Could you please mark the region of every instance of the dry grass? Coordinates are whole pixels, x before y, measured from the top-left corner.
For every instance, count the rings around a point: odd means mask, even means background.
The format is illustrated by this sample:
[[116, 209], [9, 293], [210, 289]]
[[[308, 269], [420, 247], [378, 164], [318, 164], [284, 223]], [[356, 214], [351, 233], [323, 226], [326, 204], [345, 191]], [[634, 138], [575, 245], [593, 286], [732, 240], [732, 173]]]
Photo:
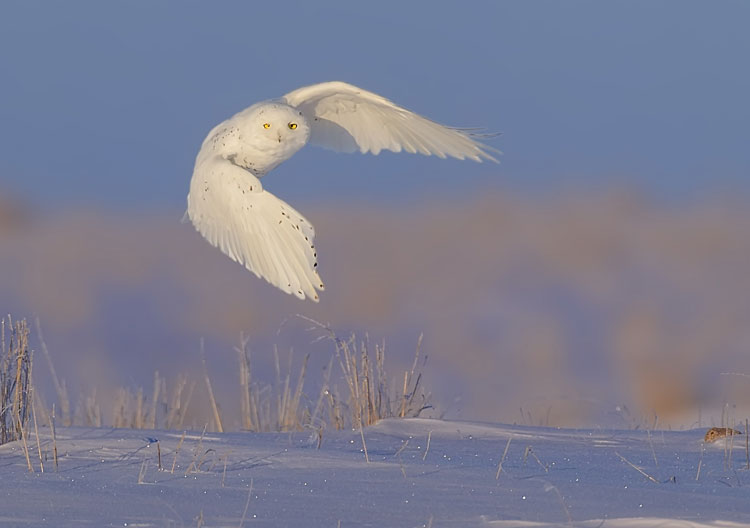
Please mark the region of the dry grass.
[[[51, 355], [43, 341], [38, 320], [37, 330], [57, 394], [57, 408], [62, 410], [63, 425], [80, 425], [93, 427], [112, 426], [120, 428], [181, 430], [206, 426], [206, 431], [223, 432], [226, 425], [235, 424], [236, 429], [260, 432], [281, 432], [311, 430], [317, 435], [317, 446], [321, 446], [324, 429], [360, 429], [388, 417], [415, 417], [429, 407], [430, 394], [423, 391], [421, 370], [425, 363], [421, 353], [421, 335], [418, 342], [411, 367], [391, 381], [386, 376], [384, 343], [372, 345], [366, 335], [362, 340], [352, 333], [347, 340], [339, 338], [331, 327], [310, 319], [302, 318], [313, 324], [313, 330], [322, 334], [317, 339], [329, 339], [335, 345], [331, 357], [316, 385], [316, 396], [312, 397], [305, 391], [310, 355], [306, 354], [299, 363], [291, 351], [284, 358], [274, 346], [274, 378], [270, 383], [256, 378], [248, 337], [243, 333], [235, 350], [238, 363], [239, 417], [222, 415], [222, 407], [214, 392], [210, 372], [215, 366], [207, 362], [203, 342], [200, 349], [204, 389], [194, 411], [188, 412], [198, 381], [191, 381], [186, 374], [178, 374], [169, 392], [166, 377], [155, 371], [152, 389], [120, 387], [116, 389], [110, 413], [102, 412], [103, 403], [96, 389], [80, 397], [72, 413], [65, 380], [58, 378]], [[340, 396], [331, 379], [334, 364], [338, 364], [346, 390]], [[45, 404], [41, 404], [43, 423], [49, 423], [51, 419]], [[28, 329], [24, 327], [24, 339], [28, 338]]]
[[15, 321], [9, 316], [0, 323], [0, 444], [18, 440], [25, 440], [28, 423], [32, 410], [32, 400], [33, 396], [31, 388], [32, 362], [32, 352], [28, 344], [29, 329], [25, 320]]
[[[150, 400], [146, 395], [144, 389], [140, 387], [134, 390], [122, 387], [117, 390], [112, 416], [111, 425], [115, 427], [141, 429], [156, 429], [160, 428], [173, 430], [182, 428], [196, 382], [189, 383], [186, 375], [178, 375], [170, 395], [167, 389], [167, 381], [157, 370], [154, 374], [153, 387]], [[95, 391], [92, 396], [86, 399], [84, 412], [76, 412], [76, 424], [98, 427], [102, 426], [98, 404]]]
[[290, 350], [285, 370], [281, 366], [281, 361], [278, 349], [274, 347], [275, 383], [269, 384], [254, 380], [251, 351], [248, 346], [248, 336], [241, 334], [240, 343], [235, 349], [238, 358], [241, 412], [241, 428], [250, 431], [299, 431], [317, 422], [317, 405], [311, 410], [305, 403], [303, 390], [307, 369], [309, 354], [304, 357], [295, 381], [293, 379], [293, 355]]
[[[328, 326], [306, 317], [301, 318], [313, 325], [312, 330], [322, 332], [322, 338], [330, 339], [334, 346], [334, 352], [323, 374], [322, 383], [315, 399], [309, 398], [304, 390], [308, 366], [309, 354], [305, 355], [295, 374], [293, 355], [291, 350], [283, 366], [278, 349], [274, 348], [275, 383], [265, 383], [255, 380], [253, 373], [252, 354], [248, 346], [248, 337], [242, 334], [235, 350], [238, 357], [241, 413], [241, 429], [254, 431], [295, 431], [310, 429], [318, 432], [318, 446], [322, 439], [322, 430], [328, 427], [336, 429], [357, 428], [373, 424], [385, 417], [415, 417], [432, 406], [428, 403], [430, 395], [422, 391], [422, 375], [421, 336], [418, 342], [412, 367], [390, 385], [386, 376], [384, 344], [371, 345], [367, 336], [361, 341], [353, 334], [346, 340], [342, 339]], [[334, 362], [338, 364], [346, 389], [344, 397], [338, 394], [330, 379]]]
[[390, 384], [385, 370], [385, 343], [371, 345], [367, 335], [361, 340], [353, 333], [346, 339], [340, 338], [331, 327], [309, 318], [301, 318], [313, 324], [313, 329], [322, 331], [324, 337], [330, 339], [335, 345], [335, 356], [348, 389], [348, 422], [341, 419], [342, 414], [340, 401], [330, 395], [329, 400], [330, 411], [335, 420], [331, 420], [333, 425], [341, 428], [347, 425], [355, 428], [374, 424], [384, 418], [397, 417], [402, 418], [417, 417], [425, 410], [430, 408], [430, 394], [423, 392], [421, 385], [422, 376], [421, 369], [427, 360], [421, 357], [422, 335], [418, 341], [411, 369], [404, 371], [403, 380], [399, 379]]

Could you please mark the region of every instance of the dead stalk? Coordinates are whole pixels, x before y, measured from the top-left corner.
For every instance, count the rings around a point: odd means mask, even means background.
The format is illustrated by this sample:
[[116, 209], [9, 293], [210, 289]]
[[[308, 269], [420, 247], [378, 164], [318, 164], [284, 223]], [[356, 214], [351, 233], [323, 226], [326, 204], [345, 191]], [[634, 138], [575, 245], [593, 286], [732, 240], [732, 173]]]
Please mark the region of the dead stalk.
[[227, 467], [229, 453], [226, 453], [224, 457], [224, 464], [222, 476], [221, 485], [222, 488], [225, 487], [225, 482]]
[[431, 437], [432, 431], [429, 431], [428, 434], [425, 452], [424, 451], [422, 459], [423, 461], [425, 460], [430, 448]]
[[700, 476], [705, 448], [705, 443], [701, 442], [701, 452], [695, 480], [698, 481]]
[[511, 445], [512, 436], [513, 435], [509, 436], [509, 437], [507, 442], [502, 456], [500, 462], [499, 461], [498, 468], [496, 474], [496, 480], [498, 480], [501, 473], [503, 469], [503, 463], [505, 459], [509, 449], [510, 443]]
[[401, 454], [409, 444], [409, 439], [407, 439], [397, 451], [394, 456], [398, 459], [400, 467], [401, 472], [404, 478], [407, 478], [407, 476], [403, 462], [401, 458]]
[[252, 495], [253, 487], [253, 480], [251, 477], [250, 486], [248, 491], [248, 495], [247, 499], [241, 520], [240, 521], [239, 528], [242, 528], [244, 524]]
[[361, 420], [360, 423], [360, 433], [364, 452], [366, 461], [369, 464], [370, 461], [363, 431], [363, 426]]
[[53, 457], [55, 469], [55, 472], [58, 472], [58, 452], [56, 442], [55, 414], [55, 405], [53, 402], [52, 410], [52, 414], [48, 415], [53, 442]]
[[145, 457], [144, 459], [139, 472], [137, 484], [142, 484], [144, 483], [143, 479], [145, 475], [148, 465], [148, 461]]
[[549, 472], [549, 468], [543, 464], [536, 454], [533, 449], [530, 445], [525, 448], [523, 459], [524, 466], [529, 455], [533, 457], [537, 463], [545, 472]]
[[655, 464], [658, 468], [658, 462], [654, 447], [652, 440], [651, 434], [649, 429], [647, 429], [647, 436], [650, 447]]
[[175, 450], [174, 455], [173, 463], [170, 471], [173, 475], [175, 469], [178, 455], [186, 435], [186, 431], [183, 431], [182, 435]]
[[658, 481], [639, 467], [632, 463], [623, 456], [616, 451], [615, 450], [615, 454], [624, 462], [640, 473], [654, 483], [658, 483]]
[[35, 436], [37, 445], [37, 449], [40, 463], [40, 472], [44, 474], [44, 468], [42, 452], [40, 440], [37, 423], [35, 398], [34, 400], [32, 393], [32, 413], [34, 428]]
[[[187, 469], [186, 468], [185, 477], [189, 474], [194, 467], [197, 472], [198, 470], [198, 465], [196, 465], [196, 460], [198, 460], [198, 455], [202, 449], [202, 444], [205, 433], [207, 428], [207, 424], [205, 424], [202, 433], [194, 449], [193, 454], [193, 459]], [[202, 464], [202, 456], [200, 462]]]
[[217, 431], [221, 433], [224, 432], [216, 401], [214, 395], [206, 364], [204, 346], [204, 340], [201, 339], [200, 349], [201, 353], [201, 358], [204, 369], [204, 377], [208, 392], [210, 402], [213, 413]]
[[21, 427], [21, 435], [23, 450], [27, 464], [28, 469], [30, 473], [34, 473], [34, 470], [30, 460], [29, 449], [26, 436], [25, 427]]

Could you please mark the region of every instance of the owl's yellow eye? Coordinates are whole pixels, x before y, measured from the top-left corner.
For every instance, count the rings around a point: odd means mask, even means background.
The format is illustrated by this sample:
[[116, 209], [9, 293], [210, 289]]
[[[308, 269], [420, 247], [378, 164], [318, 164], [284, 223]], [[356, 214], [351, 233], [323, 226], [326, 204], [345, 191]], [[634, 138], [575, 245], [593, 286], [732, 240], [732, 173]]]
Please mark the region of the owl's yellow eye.
[[288, 125], [289, 128], [293, 130], [297, 128], [297, 123], [291, 122]]
[[271, 124], [269, 123], [264, 123], [263, 126], [265, 129], [269, 129], [271, 126]]

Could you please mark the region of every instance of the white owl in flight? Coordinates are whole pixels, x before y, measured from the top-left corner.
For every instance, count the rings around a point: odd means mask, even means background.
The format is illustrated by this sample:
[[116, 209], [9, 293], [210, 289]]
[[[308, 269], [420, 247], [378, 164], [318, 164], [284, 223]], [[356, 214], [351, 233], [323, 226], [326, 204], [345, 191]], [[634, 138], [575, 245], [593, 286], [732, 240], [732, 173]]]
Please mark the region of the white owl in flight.
[[462, 159], [498, 161], [487, 152], [495, 150], [477, 141], [478, 136], [470, 131], [443, 126], [407, 110], [376, 94], [343, 82], [326, 82], [297, 89], [276, 100], [259, 102], [240, 112], [215, 127], [205, 139], [197, 156], [189, 190], [187, 216], [201, 235], [231, 258], [278, 288], [301, 299], [309, 298], [317, 302], [319, 298], [316, 290], [324, 290], [324, 285], [318, 273], [313, 226], [295, 209], [263, 188], [260, 178], [290, 157], [309, 142], [336, 151], [378, 154], [383, 149]]

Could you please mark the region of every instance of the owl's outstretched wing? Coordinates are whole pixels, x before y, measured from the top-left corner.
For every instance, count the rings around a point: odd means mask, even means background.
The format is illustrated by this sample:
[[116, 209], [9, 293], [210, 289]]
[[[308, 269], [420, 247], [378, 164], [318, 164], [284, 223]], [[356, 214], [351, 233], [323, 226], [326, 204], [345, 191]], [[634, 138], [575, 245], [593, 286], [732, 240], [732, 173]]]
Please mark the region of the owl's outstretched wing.
[[219, 156], [198, 160], [191, 182], [187, 215], [195, 227], [209, 242], [231, 258], [278, 288], [301, 299], [308, 297], [317, 302], [319, 298], [316, 290], [324, 290], [324, 285], [317, 271], [317, 254], [314, 245], [314, 228], [300, 213], [272, 194], [264, 190], [259, 180], [246, 170]]
[[480, 162], [484, 159], [498, 162], [489, 152], [500, 152], [476, 140], [481, 136], [466, 130], [443, 126], [403, 108], [376, 94], [343, 82], [327, 82], [301, 88], [287, 94], [281, 99], [291, 106], [299, 108], [311, 126], [311, 143], [340, 152], [371, 152], [376, 155], [382, 150], [402, 151], [462, 159], [470, 159]]

